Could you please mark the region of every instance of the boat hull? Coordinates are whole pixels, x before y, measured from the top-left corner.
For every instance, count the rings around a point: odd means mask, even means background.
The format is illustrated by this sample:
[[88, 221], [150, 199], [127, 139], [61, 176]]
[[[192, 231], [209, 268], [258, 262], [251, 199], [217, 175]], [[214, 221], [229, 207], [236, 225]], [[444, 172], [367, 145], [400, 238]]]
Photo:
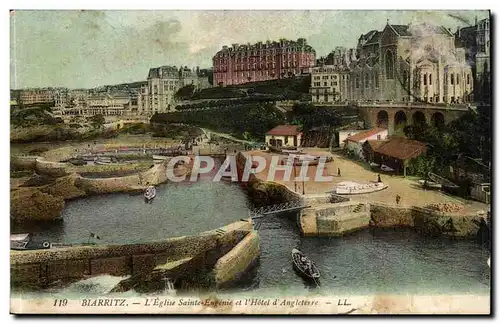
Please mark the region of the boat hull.
[[312, 283], [319, 285], [320, 275], [319, 271], [316, 266], [312, 260], [312, 273], [306, 269], [300, 261], [300, 258], [305, 256], [303, 253], [296, 249], [292, 249], [292, 261], [293, 267], [296, 273], [304, 279], [309, 282]]

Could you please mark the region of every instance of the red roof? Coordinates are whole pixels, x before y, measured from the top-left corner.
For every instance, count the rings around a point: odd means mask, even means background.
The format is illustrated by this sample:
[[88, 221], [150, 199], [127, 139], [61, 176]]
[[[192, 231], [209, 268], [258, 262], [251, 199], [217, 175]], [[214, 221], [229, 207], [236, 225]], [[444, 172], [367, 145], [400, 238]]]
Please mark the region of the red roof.
[[347, 138], [346, 141], [359, 142], [360, 142], [371, 136], [375, 135], [381, 132], [387, 130], [383, 128], [374, 128], [369, 130], [368, 130], [358, 133]]
[[299, 130], [298, 126], [294, 125], [279, 125], [267, 132], [266, 135], [286, 136], [294, 136], [300, 133]]
[[367, 141], [368, 143], [371, 147], [374, 152], [379, 146], [380, 146], [385, 143], [385, 141], [379, 140], [369, 140]]
[[426, 144], [418, 141], [410, 140], [405, 138], [397, 137], [398, 138], [393, 138], [387, 141], [378, 147], [373, 150], [380, 154], [391, 157], [401, 160], [406, 160], [414, 158], [420, 155], [426, 151]]

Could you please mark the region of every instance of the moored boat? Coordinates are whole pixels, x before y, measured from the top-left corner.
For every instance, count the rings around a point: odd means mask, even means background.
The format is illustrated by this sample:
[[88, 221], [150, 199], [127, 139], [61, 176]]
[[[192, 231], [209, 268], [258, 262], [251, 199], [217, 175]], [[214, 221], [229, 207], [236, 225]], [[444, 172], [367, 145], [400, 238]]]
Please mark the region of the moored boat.
[[47, 249], [51, 247], [51, 244], [48, 242], [44, 242], [40, 243], [32, 242], [32, 235], [28, 233], [25, 233], [21, 234], [11, 234], [10, 237], [10, 249], [13, 250], [28, 250], [43, 249]]
[[294, 269], [300, 276], [309, 281], [311, 281], [318, 285], [319, 285], [320, 273], [314, 262], [297, 249], [292, 249], [292, 260]]

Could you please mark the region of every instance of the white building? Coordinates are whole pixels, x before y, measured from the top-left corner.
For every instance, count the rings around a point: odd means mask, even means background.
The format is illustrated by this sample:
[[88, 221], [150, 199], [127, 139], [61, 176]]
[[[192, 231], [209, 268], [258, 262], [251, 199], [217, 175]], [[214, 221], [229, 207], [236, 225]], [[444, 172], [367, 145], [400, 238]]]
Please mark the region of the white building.
[[208, 77], [204, 76], [199, 76], [199, 69], [195, 70], [191, 70], [187, 66], [179, 68], [175, 66], [164, 66], [156, 68], [149, 69], [147, 84], [143, 85], [138, 96], [138, 114], [150, 116], [156, 113], [160, 113], [174, 110], [176, 101], [174, 96], [179, 89], [187, 85], [194, 84], [195, 89], [200, 89], [208, 83]]
[[352, 152], [357, 156], [362, 159], [364, 159], [363, 152], [363, 145], [366, 141], [371, 140], [377, 140], [379, 141], [387, 139], [388, 134], [388, 130], [383, 128], [375, 128], [363, 131], [348, 137], [345, 140], [345, 149]]
[[294, 125], [279, 125], [267, 132], [265, 136], [265, 140], [267, 145], [274, 147], [300, 147], [301, 144], [302, 134], [299, 130], [298, 126]]
[[348, 93], [349, 71], [346, 65], [324, 65], [312, 68], [310, 92], [313, 103], [333, 103], [342, 101], [347, 99]]

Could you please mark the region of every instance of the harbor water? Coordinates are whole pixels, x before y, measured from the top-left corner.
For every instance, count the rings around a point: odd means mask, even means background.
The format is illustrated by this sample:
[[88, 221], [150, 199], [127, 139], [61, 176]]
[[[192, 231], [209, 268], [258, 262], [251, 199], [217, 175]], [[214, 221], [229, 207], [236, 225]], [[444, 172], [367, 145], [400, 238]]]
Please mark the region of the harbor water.
[[[336, 294], [351, 295], [361, 295], [381, 293], [402, 294], [477, 294], [486, 295], [490, 293], [490, 269], [486, 263], [490, 252], [474, 241], [424, 237], [409, 229], [367, 229], [341, 237], [323, 238], [301, 237], [295, 221], [296, 215], [271, 215], [263, 219], [259, 229], [261, 256], [257, 265], [238, 285], [223, 292], [229, 294], [244, 294], [250, 296], [290, 296], [307, 293], [326, 295]], [[11, 233], [34, 232], [34, 239], [65, 243], [76, 243], [87, 242], [90, 231], [98, 236], [100, 240], [92, 239], [97, 243], [130, 243], [160, 241], [170, 237], [196, 234], [203, 231], [213, 229], [247, 217], [250, 204], [244, 192], [238, 185], [224, 182], [201, 181], [192, 183], [168, 183], [157, 188], [157, 195], [151, 204], [146, 204], [141, 195], [116, 194], [86, 198], [68, 202], [63, 212], [64, 221], [57, 224], [12, 226]], [[42, 292], [16, 291], [12, 295], [43, 295], [72, 297], [97, 296], [109, 292], [123, 277], [100, 276], [80, 281], [63, 288], [52, 288]], [[293, 271], [291, 261], [291, 248], [298, 248], [315, 261], [321, 272], [321, 286], [317, 288], [310, 287]], [[133, 296], [139, 294], [131, 291], [120, 295]]]

